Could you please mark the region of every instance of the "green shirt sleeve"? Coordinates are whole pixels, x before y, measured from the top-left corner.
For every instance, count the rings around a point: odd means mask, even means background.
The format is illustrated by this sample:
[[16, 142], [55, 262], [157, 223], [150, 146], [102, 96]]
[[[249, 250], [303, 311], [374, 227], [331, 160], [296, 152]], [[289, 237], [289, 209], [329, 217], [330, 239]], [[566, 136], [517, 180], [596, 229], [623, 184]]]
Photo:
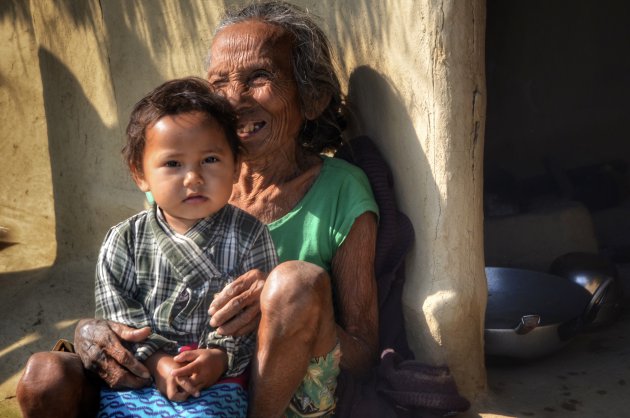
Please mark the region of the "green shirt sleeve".
[[366, 212], [374, 212], [378, 217], [378, 209], [366, 175], [359, 168], [339, 159], [325, 157], [319, 176], [304, 197], [291, 212], [268, 226], [270, 230], [280, 261], [297, 260], [309, 261], [325, 269], [330, 272], [333, 257], [346, 238], [356, 218]]

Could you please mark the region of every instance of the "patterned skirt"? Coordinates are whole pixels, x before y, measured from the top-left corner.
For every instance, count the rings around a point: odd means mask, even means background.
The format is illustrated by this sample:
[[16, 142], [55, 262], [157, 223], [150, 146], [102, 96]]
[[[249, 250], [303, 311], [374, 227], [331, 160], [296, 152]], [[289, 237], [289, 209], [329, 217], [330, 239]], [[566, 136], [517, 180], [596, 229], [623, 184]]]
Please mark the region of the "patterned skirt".
[[247, 393], [241, 384], [232, 382], [220, 382], [202, 391], [198, 398], [191, 397], [182, 402], [172, 402], [162, 395], [154, 386], [136, 390], [116, 391], [106, 388], [101, 389], [101, 397], [98, 418], [121, 418], [126, 417], [140, 418], [201, 417], [223, 417], [230, 418], [241, 417], [245, 418], [247, 414]]

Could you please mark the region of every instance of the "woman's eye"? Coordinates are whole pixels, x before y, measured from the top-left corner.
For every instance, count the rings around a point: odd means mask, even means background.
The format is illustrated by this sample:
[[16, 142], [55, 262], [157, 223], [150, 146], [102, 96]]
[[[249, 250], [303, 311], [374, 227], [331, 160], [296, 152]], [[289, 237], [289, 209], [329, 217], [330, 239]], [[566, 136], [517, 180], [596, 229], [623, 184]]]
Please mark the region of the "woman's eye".
[[180, 164], [176, 161], [170, 160], [172, 161], [168, 161], [163, 165], [166, 167], [178, 167], [179, 165]]
[[208, 157], [206, 157], [203, 161], [203, 163], [210, 164], [214, 163], [219, 161], [216, 157], [212, 156]]
[[257, 70], [252, 73], [249, 79], [250, 84], [255, 85], [264, 83], [270, 79], [272, 78], [272, 74], [269, 72], [265, 70]]
[[225, 89], [225, 88], [228, 84], [228, 80], [223, 78], [216, 78], [214, 79], [210, 79], [209, 81], [211, 86], [215, 91], [219, 92]]

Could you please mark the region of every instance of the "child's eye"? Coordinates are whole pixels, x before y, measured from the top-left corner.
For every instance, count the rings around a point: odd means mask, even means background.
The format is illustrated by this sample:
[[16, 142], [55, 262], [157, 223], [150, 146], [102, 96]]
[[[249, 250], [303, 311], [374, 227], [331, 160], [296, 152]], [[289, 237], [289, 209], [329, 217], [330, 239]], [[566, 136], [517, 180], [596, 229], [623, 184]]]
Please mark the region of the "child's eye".
[[206, 157], [203, 161], [203, 163], [210, 164], [215, 163], [219, 161], [218, 158], [217, 158], [213, 156], [208, 156], [210, 157]]
[[176, 161], [172, 160], [171, 161], [167, 161], [164, 165], [166, 167], [178, 167], [179, 165], [180, 164]]

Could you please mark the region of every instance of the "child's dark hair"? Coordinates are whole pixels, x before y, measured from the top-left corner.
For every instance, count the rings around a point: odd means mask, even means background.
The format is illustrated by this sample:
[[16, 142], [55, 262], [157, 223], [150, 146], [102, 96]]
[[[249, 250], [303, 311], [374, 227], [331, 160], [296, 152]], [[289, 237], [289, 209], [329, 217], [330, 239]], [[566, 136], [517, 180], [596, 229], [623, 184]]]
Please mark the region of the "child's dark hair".
[[241, 150], [241, 144], [236, 132], [236, 117], [229, 102], [223, 97], [212, 92], [210, 84], [206, 80], [196, 77], [188, 77], [169, 81], [161, 85], [148, 94], [135, 105], [131, 113], [129, 122], [126, 130], [127, 142], [122, 151], [123, 156], [127, 164], [132, 171], [142, 172], [142, 162], [146, 139], [146, 130], [163, 117], [169, 115], [175, 115], [192, 112], [202, 112], [215, 120], [222, 128], [235, 159]]

